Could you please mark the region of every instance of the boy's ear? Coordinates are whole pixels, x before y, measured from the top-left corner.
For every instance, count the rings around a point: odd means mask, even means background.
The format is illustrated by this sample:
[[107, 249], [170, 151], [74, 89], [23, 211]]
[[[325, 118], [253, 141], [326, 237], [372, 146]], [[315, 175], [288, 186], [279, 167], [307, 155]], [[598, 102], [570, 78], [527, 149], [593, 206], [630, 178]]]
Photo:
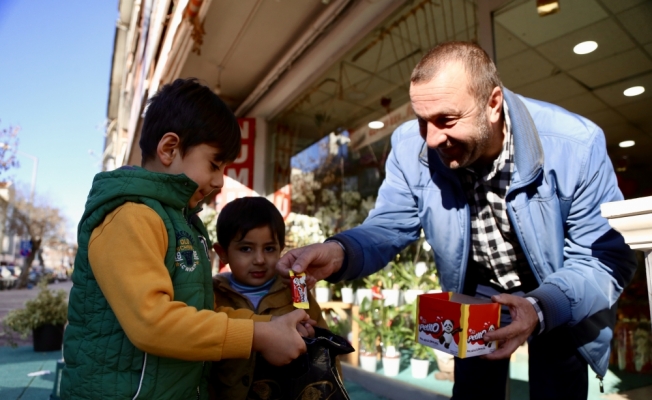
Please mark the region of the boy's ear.
[[180, 140], [179, 136], [175, 133], [171, 132], [166, 132], [163, 136], [159, 142], [157, 148], [157, 155], [161, 163], [166, 167], [170, 166], [180, 150]]
[[216, 244], [213, 244], [213, 248], [219, 257], [223, 264], [228, 264], [228, 258], [226, 250], [218, 243], [214, 243]]

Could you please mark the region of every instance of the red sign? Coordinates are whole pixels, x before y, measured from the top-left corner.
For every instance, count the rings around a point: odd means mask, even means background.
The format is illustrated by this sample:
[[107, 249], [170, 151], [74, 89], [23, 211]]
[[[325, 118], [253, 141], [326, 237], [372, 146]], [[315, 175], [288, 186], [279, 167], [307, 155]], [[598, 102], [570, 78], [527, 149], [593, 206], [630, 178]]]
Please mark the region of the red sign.
[[280, 189], [274, 192], [273, 200], [274, 204], [279, 210], [281, 214], [286, 221], [291, 211], [291, 184], [288, 184]]
[[229, 202], [237, 198], [256, 195], [253, 189], [254, 154], [255, 134], [255, 118], [239, 118], [238, 120], [241, 130], [241, 148], [237, 159], [224, 170], [224, 185], [220, 192], [215, 199], [217, 211], [220, 211], [223, 206]]

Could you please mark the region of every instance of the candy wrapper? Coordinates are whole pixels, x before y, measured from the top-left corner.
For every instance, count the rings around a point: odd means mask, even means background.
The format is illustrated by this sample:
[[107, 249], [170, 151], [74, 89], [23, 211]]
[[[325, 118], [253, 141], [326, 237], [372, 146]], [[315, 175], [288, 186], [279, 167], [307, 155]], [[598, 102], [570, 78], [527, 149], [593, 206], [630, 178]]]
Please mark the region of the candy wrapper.
[[305, 273], [294, 273], [293, 271], [289, 271], [292, 284], [292, 288], [293, 304], [296, 308], [305, 309], [309, 309], [308, 291], [306, 283], [306, 277]]

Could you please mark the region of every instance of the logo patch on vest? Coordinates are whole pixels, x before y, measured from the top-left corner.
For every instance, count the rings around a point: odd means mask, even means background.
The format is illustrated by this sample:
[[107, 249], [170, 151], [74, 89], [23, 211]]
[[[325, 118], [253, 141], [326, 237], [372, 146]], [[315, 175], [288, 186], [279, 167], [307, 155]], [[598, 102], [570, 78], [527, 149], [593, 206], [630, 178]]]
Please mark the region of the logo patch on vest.
[[193, 246], [194, 246], [194, 241], [192, 237], [188, 232], [182, 231], [177, 231], [176, 234], [177, 242], [175, 262], [175, 267], [179, 267], [188, 272], [194, 271], [200, 262], [199, 257]]

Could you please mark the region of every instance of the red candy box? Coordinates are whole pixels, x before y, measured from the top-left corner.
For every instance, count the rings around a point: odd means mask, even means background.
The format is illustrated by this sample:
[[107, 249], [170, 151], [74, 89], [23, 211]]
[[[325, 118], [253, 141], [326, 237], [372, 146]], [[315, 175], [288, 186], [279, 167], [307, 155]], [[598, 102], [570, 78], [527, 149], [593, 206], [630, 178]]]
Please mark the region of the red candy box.
[[485, 333], [500, 328], [500, 304], [494, 303], [487, 299], [481, 299], [461, 294], [449, 292], [418, 295], [417, 327], [416, 338], [419, 343], [461, 358], [477, 356], [492, 353], [496, 348], [496, 342], [485, 343], [482, 339]]

